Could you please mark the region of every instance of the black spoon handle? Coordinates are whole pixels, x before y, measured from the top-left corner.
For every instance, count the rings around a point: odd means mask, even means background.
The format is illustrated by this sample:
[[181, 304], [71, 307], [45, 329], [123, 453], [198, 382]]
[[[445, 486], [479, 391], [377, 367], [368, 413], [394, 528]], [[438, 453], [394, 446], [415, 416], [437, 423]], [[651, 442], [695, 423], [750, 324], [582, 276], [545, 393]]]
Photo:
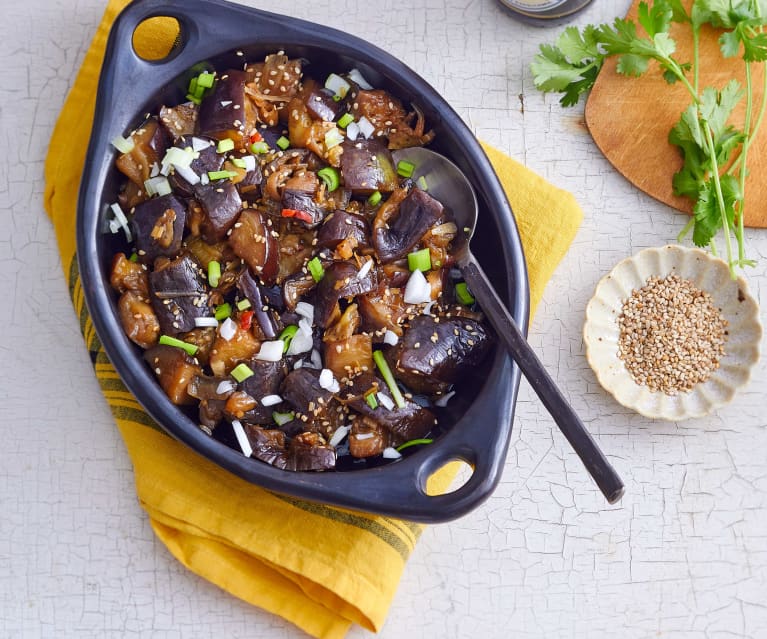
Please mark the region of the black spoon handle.
[[584, 425], [535, 354], [477, 262], [471, 256], [461, 264], [462, 273], [468, 286], [508, 351], [579, 457], [609, 503], [613, 504], [621, 498], [624, 492], [624, 484], [610, 463], [598, 447]]

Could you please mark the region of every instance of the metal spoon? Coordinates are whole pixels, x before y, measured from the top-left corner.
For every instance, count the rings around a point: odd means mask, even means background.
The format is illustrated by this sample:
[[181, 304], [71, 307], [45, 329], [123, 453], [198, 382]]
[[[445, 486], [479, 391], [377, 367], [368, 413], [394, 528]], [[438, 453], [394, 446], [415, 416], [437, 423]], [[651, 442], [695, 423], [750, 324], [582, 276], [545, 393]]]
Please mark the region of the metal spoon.
[[429, 193], [443, 204], [451, 213], [457, 226], [461, 229], [453, 243], [454, 255], [468, 287], [492, 325], [503, 344], [580, 458], [609, 503], [616, 503], [624, 494], [624, 485], [617, 473], [601, 451], [577, 415], [535, 354], [472, 254], [469, 245], [477, 223], [478, 205], [474, 189], [462, 171], [444, 156], [421, 146], [396, 151], [393, 155], [396, 163], [405, 160], [415, 165], [413, 179], [424, 178]]

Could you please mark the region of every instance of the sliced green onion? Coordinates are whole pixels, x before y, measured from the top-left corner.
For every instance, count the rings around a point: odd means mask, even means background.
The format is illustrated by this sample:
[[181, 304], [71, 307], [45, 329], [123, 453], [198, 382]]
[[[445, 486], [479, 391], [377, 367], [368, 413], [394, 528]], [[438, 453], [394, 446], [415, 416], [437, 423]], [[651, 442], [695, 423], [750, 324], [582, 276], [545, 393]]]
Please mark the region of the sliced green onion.
[[231, 161], [233, 165], [239, 168], [245, 169], [247, 168], [247, 164], [245, 160], [241, 158], [232, 158]]
[[288, 138], [284, 136], [282, 136], [276, 140], [276, 144], [280, 149], [285, 150], [289, 148], [290, 146], [290, 142]]
[[232, 309], [230, 303], [224, 303], [217, 306], [215, 310], [214, 316], [216, 320], [221, 321], [231, 316]]
[[198, 87], [207, 88], [211, 88], [213, 85], [214, 77], [213, 73], [203, 72], [197, 76], [196, 81]]
[[215, 260], [211, 260], [208, 264], [208, 280], [211, 287], [217, 287], [219, 283], [221, 275], [221, 266], [219, 262]]
[[250, 144], [250, 151], [255, 154], [264, 154], [269, 152], [269, 147], [266, 142], [262, 141], [258, 141]]
[[190, 79], [188, 87], [188, 93], [194, 95], [196, 94], [198, 85], [198, 77], [195, 76]]
[[337, 126], [341, 128], [346, 128], [350, 123], [354, 121], [354, 117], [349, 113], [345, 113], [337, 122]]
[[229, 373], [236, 381], [241, 382], [255, 374], [245, 363], [240, 363]]
[[233, 140], [229, 138], [224, 138], [218, 142], [217, 147], [217, 153], [225, 153], [234, 149], [235, 145]]
[[428, 186], [424, 176], [420, 176], [417, 180], [416, 183], [421, 190], [426, 191], [428, 190]]
[[277, 339], [284, 341], [283, 353], [287, 353], [293, 338], [298, 331], [298, 325], [290, 325], [285, 327]]
[[402, 444], [395, 449], [399, 452], [405, 449], [414, 446], [421, 445], [425, 445], [433, 443], [433, 440], [428, 438], [423, 438], [419, 439], [415, 439], [407, 441]]
[[340, 184], [340, 176], [339, 172], [336, 168], [328, 166], [317, 171], [317, 176], [323, 180], [327, 186], [327, 190], [331, 192], [337, 189]]
[[275, 423], [279, 426], [281, 426], [291, 421], [295, 418], [295, 414], [293, 412], [283, 413], [277, 412], [273, 412], [272, 417]]
[[315, 281], [318, 282], [323, 278], [324, 274], [324, 269], [318, 257], [314, 257], [307, 263], [307, 267]]
[[375, 206], [380, 203], [380, 202], [382, 198], [382, 194], [378, 191], [376, 191], [370, 195], [367, 202], [373, 206]]
[[246, 298], [237, 302], [236, 306], [237, 306], [238, 310], [242, 311], [246, 310], [251, 307], [251, 301]]
[[431, 261], [429, 248], [424, 248], [424, 249], [408, 254], [408, 264], [410, 272], [417, 270], [424, 272], [430, 270], [432, 266]]
[[172, 346], [177, 347], [182, 349], [191, 356], [195, 355], [198, 349], [197, 345], [190, 344], [176, 338], [169, 336], [165, 335], [161, 335], [159, 339], [159, 344]]
[[370, 394], [366, 396], [366, 401], [370, 408], [374, 410], [378, 407], [378, 402], [375, 396], [375, 393], [370, 393]]
[[408, 178], [412, 176], [415, 169], [415, 165], [411, 162], [404, 160], [400, 160], [397, 165], [397, 173], [402, 177]]
[[342, 98], [341, 96], [336, 94], [332, 96], [332, 100], [335, 102], [340, 102]]
[[135, 252], [134, 252], [130, 255], [129, 260], [129, 261], [134, 262], [134, 263], [138, 261], [138, 254]]
[[220, 170], [218, 171], [209, 171], [208, 176], [210, 180], [228, 179], [236, 176], [238, 174], [234, 172], [226, 170]]
[[378, 350], [373, 353], [373, 358], [387, 385], [398, 408], [405, 408], [405, 402], [401, 392], [385, 359], [382, 351]]
[[475, 299], [469, 290], [465, 282], [459, 282], [455, 287], [456, 296], [461, 304], [467, 305], [471, 305], [475, 303]]
[[196, 105], [200, 105], [202, 100], [193, 94], [189, 93], [185, 95], [186, 99], [196, 104]]

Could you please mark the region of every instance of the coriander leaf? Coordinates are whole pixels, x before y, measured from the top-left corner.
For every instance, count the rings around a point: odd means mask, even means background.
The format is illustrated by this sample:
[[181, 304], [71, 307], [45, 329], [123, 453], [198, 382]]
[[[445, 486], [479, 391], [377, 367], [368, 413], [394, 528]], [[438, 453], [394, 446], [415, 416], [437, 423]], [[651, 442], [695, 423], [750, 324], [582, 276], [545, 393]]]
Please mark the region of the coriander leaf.
[[745, 136], [741, 131], [737, 131], [734, 127], [730, 126], [715, 140], [717, 163], [720, 166], [725, 165], [729, 160], [732, 153], [744, 142]]
[[672, 21], [678, 23], [687, 23], [691, 22], [691, 18], [680, 0], [668, 0], [668, 4], [672, 12]]
[[[767, 60], [767, 33], [758, 33], [752, 37], [744, 36], [740, 39], [744, 46], [744, 60], [751, 62], [761, 62]], [[737, 32], [742, 32], [739, 28]]]
[[726, 123], [742, 94], [739, 83], [735, 80], [730, 80], [721, 92], [711, 87], [705, 88], [701, 96], [700, 103], [700, 110], [701, 118], [708, 124], [711, 129], [713, 137], [716, 138], [724, 132]]
[[676, 42], [670, 37], [668, 33], [663, 32], [655, 35], [653, 39], [653, 43], [658, 54], [665, 58], [669, 58], [676, 51]]
[[617, 72], [623, 75], [632, 76], [636, 77], [642, 75], [647, 69], [649, 65], [649, 59], [639, 55], [628, 54], [620, 56], [616, 68]]
[[740, 37], [736, 31], [729, 31], [722, 34], [719, 38], [720, 49], [724, 58], [729, 58], [739, 56], [740, 46]]
[[697, 109], [691, 105], [685, 110], [677, 123], [673, 126], [669, 136], [669, 141], [673, 144], [680, 145], [686, 142], [690, 142], [701, 149], [704, 145], [704, 140], [697, 114]]
[[596, 30], [593, 26], [589, 25], [581, 32], [575, 27], [569, 27], [562, 32], [557, 40], [556, 45], [559, 50], [569, 63], [576, 64], [580, 64], [600, 56]]
[[590, 89], [594, 85], [600, 68], [595, 66], [584, 71], [581, 80], [570, 83], [564, 91], [564, 94], [560, 100], [560, 104], [565, 107], [569, 107], [577, 104], [581, 95]]
[[581, 79], [581, 69], [570, 64], [558, 49], [549, 45], [541, 45], [539, 54], [535, 56], [531, 64], [531, 68], [534, 83], [537, 88], [546, 92], [553, 91], [564, 91], [570, 83]]
[[708, 245], [721, 227], [722, 219], [720, 215], [712, 181], [708, 181], [699, 189], [698, 198], [693, 209], [693, 214], [695, 218], [695, 222], [693, 232], [693, 241], [697, 247], [704, 247]]
[[672, 181], [673, 190], [676, 195], [685, 196], [694, 200], [698, 198], [700, 189], [703, 182], [686, 167], [674, 174]]
[[672, 10], [668, 3], [661, 0], [654, 2], [651, 7], [647, 2], [641, 2], [638, 9], [638, 18], [639, 22], [643, 27], [651, 39], [660, 33], [667, 32], [673, 15]]

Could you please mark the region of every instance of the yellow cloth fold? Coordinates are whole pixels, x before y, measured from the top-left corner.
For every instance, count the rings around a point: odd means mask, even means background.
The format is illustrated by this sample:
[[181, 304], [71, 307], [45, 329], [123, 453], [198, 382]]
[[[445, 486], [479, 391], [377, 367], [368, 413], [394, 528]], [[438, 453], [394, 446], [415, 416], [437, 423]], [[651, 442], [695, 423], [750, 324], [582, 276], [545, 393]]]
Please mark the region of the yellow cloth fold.
[[[375, 632], [381, 628], [406, 562], [422, 528], [412, 523], [337, 509], [264, 491], [235, 477], [165, 435], [124, 387], [101, 348], [85, 309], [76, 265], [74, 228], [78, 187], [92, 121], [98, 76], [110, 25], [127, 0], [111, 0], [62, 111], [51, 140], [45, 170], [45, 206], [55, 226], [65, 273], [100, 385], [114, 415], [134, 466], [137, 494], [158, 537], [183, 565], [238, 597], [283, 617], [317, 638], [341, 638], [353, 622]], [[571, 195], [555, 187], [495, 149], [485, 146], [513, 206], [528, 260], [532, 308], [539, 302], [544, 286], [573, 239], [583, 214]], [[141, 35], [148, 40], [135, 44], [166, 51], [176, 34], [173, 25], [161, 22]]]

